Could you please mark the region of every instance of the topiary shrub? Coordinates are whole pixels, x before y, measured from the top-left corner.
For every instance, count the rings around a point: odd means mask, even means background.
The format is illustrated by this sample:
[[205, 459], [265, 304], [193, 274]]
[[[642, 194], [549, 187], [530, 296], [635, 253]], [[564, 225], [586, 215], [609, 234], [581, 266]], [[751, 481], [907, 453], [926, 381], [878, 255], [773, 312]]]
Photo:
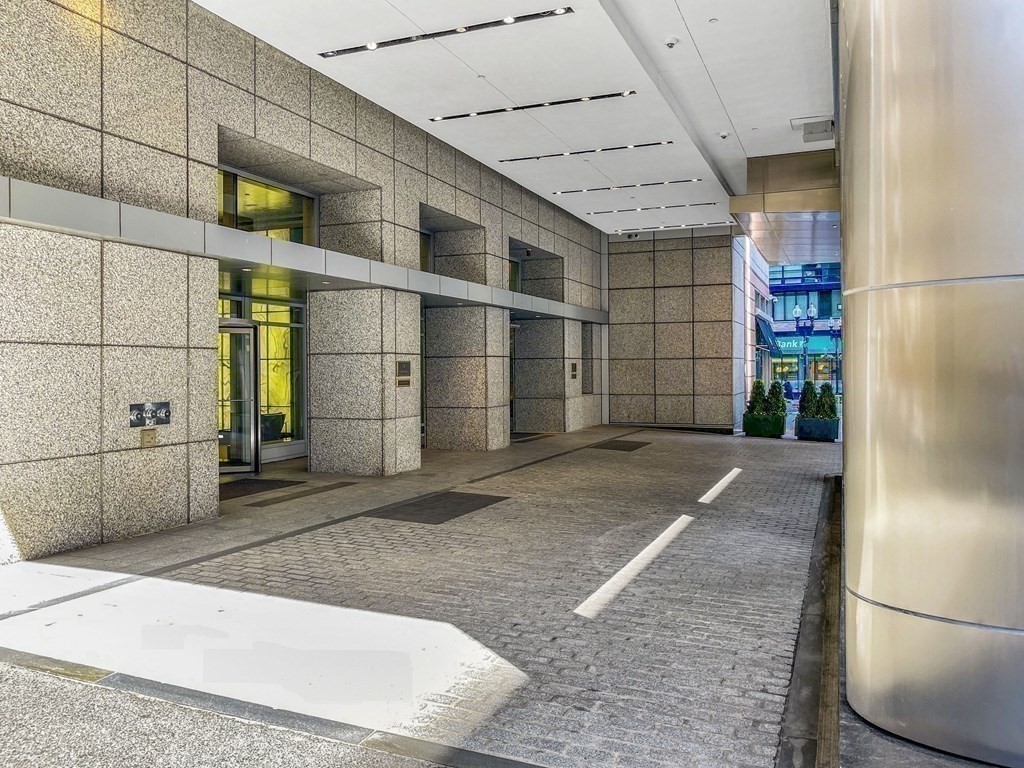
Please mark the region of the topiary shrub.
[[814, 417], [822, 419], [838, 419], [838, 411], [836, 398], [831, 384], [827, 382], [822, 385], [820, 393], [817, 398], [816, 408], [814, 412]]
[[754, 381], [746, 408], [746, 414], [754, 415], [758, 415], [767, 413], [767, 399], [764, 381], [758, 379]]
[[786, 416], [787, 407], [783, 392], [783, 388], [780, 381], [774, 381], [769, 388], [767, 399], [767, 412], [774, 415]]
[[818, 394], [813, 381], [807, 378], [804, 383], [801, 393], [798, 410], [798, 417], [805, 418], [815, 417], [817, 412], [818, 398]]

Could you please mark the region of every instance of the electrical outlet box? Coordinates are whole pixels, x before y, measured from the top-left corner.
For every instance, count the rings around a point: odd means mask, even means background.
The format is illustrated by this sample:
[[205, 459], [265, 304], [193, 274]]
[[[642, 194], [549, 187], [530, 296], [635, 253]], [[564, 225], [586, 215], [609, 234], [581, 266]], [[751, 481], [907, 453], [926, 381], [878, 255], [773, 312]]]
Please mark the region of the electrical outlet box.
[[157, 430], [154, 428], [145, 428], [140, 431], [141, 437], [141, 448], [157, 447]]

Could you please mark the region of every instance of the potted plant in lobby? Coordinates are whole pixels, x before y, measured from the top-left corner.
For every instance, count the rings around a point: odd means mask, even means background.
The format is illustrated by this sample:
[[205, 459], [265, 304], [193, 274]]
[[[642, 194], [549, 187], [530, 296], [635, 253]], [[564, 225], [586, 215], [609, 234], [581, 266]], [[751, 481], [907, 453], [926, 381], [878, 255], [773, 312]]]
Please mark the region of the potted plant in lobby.
[[[743, 419], [743, 426], [745, 434], [749, 436], [770, 437], [780, 437], [785, 431], [785, 402], [782, 396], [782, 386], [777, 382], [773, 382], [770, 393], [766, 396], [764, 381], [756, 380], [753, 384], [750, 397]], [[778, 404], [773, 401], [772, 395], [777, 395], [777, 399], [782, 401], [781, 415], [778, 409]]]
[[836, 398], [831, 384], [827, 382], [822, 385], [820, 393], [816, 393], [813, 382], [809, 380], [805, 382], [800, 402], [799, 413], [796, 421], [795, 432], [798, 439], [815, 441], [832, 442], [838, 438], [839, 422]]

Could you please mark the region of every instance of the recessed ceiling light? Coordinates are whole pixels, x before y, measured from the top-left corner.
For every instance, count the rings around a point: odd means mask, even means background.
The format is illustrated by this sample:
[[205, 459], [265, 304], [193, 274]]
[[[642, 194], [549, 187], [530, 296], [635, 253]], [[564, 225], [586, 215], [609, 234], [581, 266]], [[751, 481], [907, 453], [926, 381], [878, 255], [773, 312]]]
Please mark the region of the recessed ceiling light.
[[714, 24], [718, 22], [719, 20], [718, 18], [712, 17], [713, 18], [709, 18], [708, 23]]
[[466, 113], [447, 115], [443, 118], [447, 120], [461, 119], [471, 117], [491, 115], [508, 112], [530, 110], [545, 107], [558, 106], [616, 98], [621, 98], [624, 94], [620, 92], [615, 92], [549, 101], [520, 105], [515, 105]]
[[247, 272], [252, 272], [252, 268], [242, 268], [242, 270], [240, 271]]
[[597, 211], [587, 212], [587, 215], [601, 215], [616, 214], [632, 212], [636, 212], [693, 207], [714, 206], [718, 204], [717, 202], [704, 202], [700, 203], [695, 203], [642, 207], [626, 209], [620, 209]]
[[439, 116], [432, 118], [431, 120], [435, 122], [443, 121], [446, 118]]
[[319, 56], [329, 58], [399, 45], [413, 43], [423, 40], [430, 40], [497, 27], [501, 27], [510, 24], [551, 18], [562, 15], [573, 13], [573, 9], [568, 6], [515, 17], [510, 16], [505, 18], [474, 24], [469, 24], [434, 32], [420, 33], [404, 37], [351, 47], [321, 52]]
[[[626, 148], [631, 149], [635, 148], [635, 145], [630, 144], [630, 145]], [[666, 142], [661, 142], [659, 143], [663, 144]]]
[[627, 91], [629, 90], [625, 91], [622, 94], [623, 97], [627, 97], [633, 94], [633, 91]]
[[322, 281], [320, 282], [324, 285], [330, 285], [331, 283], [331, 281]]
[[[636, 148], [647, 148], [663, 145], [662, 141], [654, 141], [641, 144], [625, 146], [609, 147], [595, 149], [577, 150], [570, 153], [572, 155], [583, 155], [595, 153], [601, 151], [617, 151]], [[498, 161], [502, 163], [547, 159], [558, 157], [562, 157], [564, 153], [549, 153], [549, 154], [502, 159]], [[667, 144], [673, 144], [670, 140]]]
[[686, 183], [701, 181], [699, 178], [691, 179], [674, 180], [659, 182], [649, 182], [627, 185], [613, 186], [597, 188], [566, 190], [555, 192], [552, 194], [568, 194], [588, 192], [611, 191], [616, 191], [625, 189], [659, 186]]

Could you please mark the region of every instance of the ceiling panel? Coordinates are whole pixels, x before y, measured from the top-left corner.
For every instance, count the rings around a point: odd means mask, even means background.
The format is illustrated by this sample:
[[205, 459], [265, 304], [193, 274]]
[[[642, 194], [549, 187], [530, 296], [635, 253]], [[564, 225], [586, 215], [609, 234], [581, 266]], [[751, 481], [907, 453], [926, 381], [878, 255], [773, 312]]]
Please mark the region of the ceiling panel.
[[[469, 154], [566, 210], [585, 218], [591, 203], [580, 196], [553, 196], [553, 191], [697, 176], [708, 180], [704, 194], [724, 201], [725, 195], [708, 165], [599, 0], [572, 2], [575, 13], [444, 38], [326, 59], [316, 53], [393, 38], [552, 9], [556, 4], [538, 0], [504, 0], [500, 5], [469, 0], [298, 0], [286, 4], [268, 0], [199, 0], [202, 5]], [[453, 121], [430, 122], [434, 116], [635, 89], [639, 94], [627, 98]], [[511, 163], [498, 162], [506, 158], [663, 140], [676, 142], [665, 148]], [[621, 226], [651, 226], [651, 215], [622, 214]], [[692, 221], [678, 208], [656, 218], [680, 224]], [[631, 201], [629, 191], [609, 195], [623, 207]], [[601, 230], [614, 231], [614, 224], [593, 221]]]

